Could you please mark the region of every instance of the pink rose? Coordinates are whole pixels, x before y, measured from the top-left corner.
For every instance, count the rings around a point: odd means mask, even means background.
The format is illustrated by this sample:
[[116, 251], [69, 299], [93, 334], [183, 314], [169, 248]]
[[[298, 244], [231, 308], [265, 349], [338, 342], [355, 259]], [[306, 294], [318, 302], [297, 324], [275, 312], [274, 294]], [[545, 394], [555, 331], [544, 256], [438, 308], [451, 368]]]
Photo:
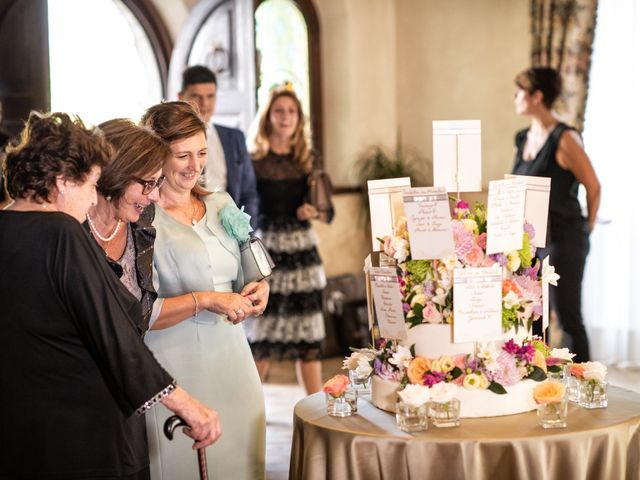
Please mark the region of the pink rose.
[[323, 387], [323, 391], [336, 398], [342, 396], [346, 390], [350, 383], [349, 379], [346, 375], [342, 374], [338, 374], [326, 382]]
[[425, 305], [422, 311], [422, 315], [424, 320], [428, 323], [437, 324], [443, 323], [443, 317], [441, 312], [437, 310], [437, 309], [433, 302], [428, 301]]

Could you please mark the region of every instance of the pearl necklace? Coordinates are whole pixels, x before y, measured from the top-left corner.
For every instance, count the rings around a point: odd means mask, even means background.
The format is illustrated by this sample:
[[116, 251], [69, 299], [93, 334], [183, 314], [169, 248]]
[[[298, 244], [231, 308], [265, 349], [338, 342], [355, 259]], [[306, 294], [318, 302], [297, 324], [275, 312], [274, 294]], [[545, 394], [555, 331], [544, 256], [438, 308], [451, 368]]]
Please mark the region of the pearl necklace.
[[110, 236], [104, 237], [100, 234], [92, 220], [89, 214], [87, 213], [86, 217], [92, 232], [97, 238], [103, 242], [107, 243], [114, 239], [118, 232], [122, 223], [122, 221], [118, 219], [115, 228]]

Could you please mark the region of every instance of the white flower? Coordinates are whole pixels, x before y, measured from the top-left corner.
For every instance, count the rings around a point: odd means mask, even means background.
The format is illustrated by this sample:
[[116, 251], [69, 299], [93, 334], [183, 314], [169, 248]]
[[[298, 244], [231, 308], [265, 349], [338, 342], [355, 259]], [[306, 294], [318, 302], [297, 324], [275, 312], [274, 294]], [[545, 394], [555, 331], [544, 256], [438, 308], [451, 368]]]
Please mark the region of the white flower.
[[361, 361], [370, 362], [375, 359], [375, 351], [371, 349], [360, 349], [353, 352], [349, 357], [345, 357], [343, 364], [342, 369], [353, 370], [357, 369]]
[[596, 361], [597, 362], [586, 362], [584, 365], [583, 377], [587, 380], [595, 380], [601, 383], [605, 379], [607, 372], [606, 366], [601, 363]]
[[443, 288], [438, 288], [435, 290], [435, 294], [432, 298], [432, 302], [442, 306], [446, 305], [447, 290], [446, 292]]
[[543, 284], [547, 283], [551, 285], [557, 286], [557, 280], [561, 277], [555, 273], [555, 269], [552, 265], [548, 265], [543, 268], [542, 274], [542, 278]]
[[482, 380], [479, 374], [471, 373], [465, 376], [463, 382], [464, 387], [468, 389], [480, 389]]
[[408, 384], [402, 391], [398, 392], [398, 394], [403, 402], [412, 407], [417, 408], [427, 403], [430, 399], [430, 391], [428, 387], [422, 385]]
[[512, 251], [507, 254], [507, 260], [508, 258], [507, 267], [511, 272], [514, 272], [520, 267], [521, 263], [520, 257], [518, 253], [518, 251]]
[[357, 367], [354, 371], [355, 375], [359, 377], [368, 377], [373, 372], [373, 368], [371, 365], [370, 361], [367, 357], [363, 356], [358, 360]]
[[408, 241], [402, 238], [398, 237], [393, 237], [391, 240], [391, 246], [395, 252], [393, 256], [400, 264], [406, 260], [409, 253], [409, 245]]
[[392, 357], [389, 359], [389, 363], [395, 365], [399, 368], [404, 368], [406, 369], [413, 358], [409, 347], [399, 345], [397, 351], [393, 353]]
[[561, 359], [568, 361], [572, 361], [573, 357], [575, 356], [575, 354], [570, 352], [568, 348], [555, 348], [550, 351], [549, 357]]
[[448, 402], [455, 398], [458, 389], [457, 385], [451, 383], [439, 382], [430, 387], [430, 391], [431, 401], [438, 402]]
[[519, 297], [513, 291], [509, 291], [503, 298], [503, 302], [504, 306], [506, 309], [510, 309], [518, 305], [519, 305]]
[[416, 295], [412, 298], [410, 305], [412, 307], [416, 305], [416, 304], [425, 305], [427, 300], [425, 295], [421, 293]]

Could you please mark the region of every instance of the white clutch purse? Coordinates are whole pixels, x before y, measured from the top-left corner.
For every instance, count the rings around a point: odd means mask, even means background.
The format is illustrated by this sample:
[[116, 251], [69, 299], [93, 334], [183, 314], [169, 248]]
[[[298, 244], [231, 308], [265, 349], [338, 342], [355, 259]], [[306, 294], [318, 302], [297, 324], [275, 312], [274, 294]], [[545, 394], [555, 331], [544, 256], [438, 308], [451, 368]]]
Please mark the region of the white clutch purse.
[[271, 275], [275, 264], [261, 240], [255, 236], [251, 236], [240, 248], [242, 266], [245, 284], [254, 281], [259, 281]]

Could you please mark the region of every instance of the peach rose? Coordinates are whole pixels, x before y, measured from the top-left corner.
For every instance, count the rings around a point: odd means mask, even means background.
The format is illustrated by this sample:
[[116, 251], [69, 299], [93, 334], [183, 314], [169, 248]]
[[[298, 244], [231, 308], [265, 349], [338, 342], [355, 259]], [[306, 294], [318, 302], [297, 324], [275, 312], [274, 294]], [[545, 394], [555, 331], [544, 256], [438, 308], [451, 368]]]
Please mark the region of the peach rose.
[[570, 367], [570, 371], [571, 375], [575, 377], [580, 379], [584, 378], [584, 373], [585, 365], [581, 363], [572, 363]]
[[502, 288], [503, 296], [509, 293], [510, 292], [512, 292], [519, 296], [521, 295], [521, 292], [518, 286], [515, 282], [515, 281], [508, 279], [507, 279], [503, 281], [503, 285]]
[[350, 383], [349, 379], [346, 375], [338, 374], [326, 382], [323, 387], [323, 392], [327, 393], [336, 398], [342, 396]]
[[546, 373], [547, 371], [547, 367], [546, 360], [544, 354], [540, 351], [535, 349], [535, 353], [531, 363], [536, 366], [540, 368]]
[[407, 370], [407, 375], [411, 384], [422, 385], [424, 384], [424, 380], [423, 375], [431, 369], [431, 361], [425, 357], [417, 356], [411, 361]]
[[535, 387], [533, 391], [533, 397], [536, 403], [540, 404], [559, 403], [565, 397], [565, 387], [562, 383], [555, 381], [544, 381]]

